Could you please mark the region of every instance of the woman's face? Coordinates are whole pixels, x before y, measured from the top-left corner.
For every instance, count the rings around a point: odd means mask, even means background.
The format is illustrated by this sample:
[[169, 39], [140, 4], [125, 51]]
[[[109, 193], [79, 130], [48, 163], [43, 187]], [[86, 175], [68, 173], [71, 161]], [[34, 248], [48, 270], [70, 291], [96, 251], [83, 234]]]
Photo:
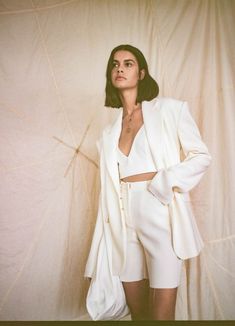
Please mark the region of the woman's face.
[[139, 71], [139, 68], [138, 63], [135, 57], [131, 52], [124, 50], [118, 50], [114, 55], [113, 63], [113, 67], [111, 73], [111, 80], [114, 87], [120, 90], [135, 88], [137, 88], [138, 82], [138, 81], [144, 77], [144, 70]]

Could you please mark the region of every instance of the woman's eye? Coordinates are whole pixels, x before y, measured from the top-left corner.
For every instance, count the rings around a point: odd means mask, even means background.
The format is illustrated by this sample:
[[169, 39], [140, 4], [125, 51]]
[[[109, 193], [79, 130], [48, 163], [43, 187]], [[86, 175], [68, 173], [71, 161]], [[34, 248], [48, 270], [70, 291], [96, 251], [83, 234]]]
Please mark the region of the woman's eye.
[[113, 62], [112, 66], [114, 67], [118, 67], [118, 64], [114, 62]]
[[131, 67], [132, 65], [132, 63], [131, 62], [127, 62], [126, 65], [127, 67]]

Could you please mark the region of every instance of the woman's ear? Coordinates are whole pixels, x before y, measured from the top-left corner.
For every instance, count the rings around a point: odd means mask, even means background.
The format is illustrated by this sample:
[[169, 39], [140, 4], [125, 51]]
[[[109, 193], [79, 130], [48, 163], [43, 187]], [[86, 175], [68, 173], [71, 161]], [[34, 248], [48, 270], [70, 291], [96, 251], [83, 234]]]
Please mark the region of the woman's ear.
[[140, 69], [139, 78], [141, 80], [143, 80], [145, 76], [145, 71], [143, 68], [141, 71]]

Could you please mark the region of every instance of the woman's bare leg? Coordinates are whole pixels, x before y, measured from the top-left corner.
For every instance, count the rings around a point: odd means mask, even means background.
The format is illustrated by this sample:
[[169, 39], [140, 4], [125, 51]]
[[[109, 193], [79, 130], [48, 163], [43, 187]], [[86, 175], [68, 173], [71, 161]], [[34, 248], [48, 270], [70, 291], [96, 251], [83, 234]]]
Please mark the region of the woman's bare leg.
[[149, 287], [148, 280], [140, 280], [142, 281], [128, 282], [123, 282], [123, 285], [125, 293], [127, 303], [130, 309], [131, 315], [132, 320], [147, 320], [148, 318], [148, 307]]
[[150, 288], [149, 295], [150, 304], [149, 302], [150, 312], [150, 319], [153, 320], [175, 320], [175, 309], [177, 292], [177, 288], [163, 288], [165, 289]]

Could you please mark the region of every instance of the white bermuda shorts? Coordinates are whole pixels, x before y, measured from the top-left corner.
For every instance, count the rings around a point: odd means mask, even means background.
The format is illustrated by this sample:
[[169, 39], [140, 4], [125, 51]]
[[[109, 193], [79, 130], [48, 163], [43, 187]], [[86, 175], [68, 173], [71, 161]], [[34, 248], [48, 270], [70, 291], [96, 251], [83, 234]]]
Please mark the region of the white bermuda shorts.
[[127, 230], [126, 266], [120, 276], [121, 281], [127, 282], [138, 281], [147, 278], [149, 279], [149, 284], [151, 288], [174, 288], [179, 285], [182, 266], [182, 260], [178, 258], [174, 252], [172, 247], [168, 206], [161, 203], [151, 192], [147, 190], [147, 186], [150, 181], [134, 182], [120, 182], [122, 202]]

